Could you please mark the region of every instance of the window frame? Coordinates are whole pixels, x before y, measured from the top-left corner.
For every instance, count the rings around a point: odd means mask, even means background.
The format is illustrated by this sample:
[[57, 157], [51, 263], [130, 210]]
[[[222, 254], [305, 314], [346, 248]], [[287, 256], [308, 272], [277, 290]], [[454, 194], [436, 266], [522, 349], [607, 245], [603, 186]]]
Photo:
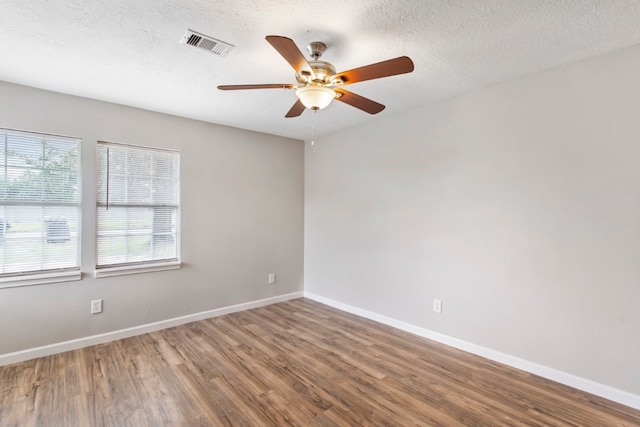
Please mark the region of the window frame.
[[[7, 134], [22, 134], [43, 139], [50, 138], [57, 138], [77, 142], [77, 192], [78, 200], [74, 202], [56, 202], [40, 200], [12, 199], [0, 199], [0, 206], [19, 206], [52, 207], [58, 206], [63, 207], [73, 207], [77, 208], [76, 253], [76, 266], [50, 269], [32, 270], [0, 274], [0, 289], [5, 288], [19, 287], [81, 280], [82, 276], [82, 230], [83, 218], [82, 181], [83, 173], [82, 150], [82, 138], [78, 137], [42, 132], [15, 129], [10, 128], [0, 128], [0, 132]], [[5, 164], [1, 165], [2, 169], [7, 167], [7, 160], [6, 147], [3, 142], [2, 152], [4, 151]]]
[[[179, 150], [145, 146], [98, 140], [96, 146], [96, 209], [95, 246], [95, 262], [94, 277], [99, 278], [152, 272], [179, 269], [181, 268], [181, 154]], [[98, 265], [99, 229], [99, 217], [100, 209], [109, 206], [123, 208], [144, 207], [137, 203], [120, 203], [114, 204], [99, 200], [100, 192], [98, 188], [100, 176], [103, 171], [99, 162], [100, 146], [102, 146], [169, 153], [177, 155], [177, 175], [175, 179], [177, 195], [177, 199], [175, 209], [175, 252], [176, 258], [108, 264]], [[143, 206], [153, 208], [168, 207], [162, 204], [151, 204]]]

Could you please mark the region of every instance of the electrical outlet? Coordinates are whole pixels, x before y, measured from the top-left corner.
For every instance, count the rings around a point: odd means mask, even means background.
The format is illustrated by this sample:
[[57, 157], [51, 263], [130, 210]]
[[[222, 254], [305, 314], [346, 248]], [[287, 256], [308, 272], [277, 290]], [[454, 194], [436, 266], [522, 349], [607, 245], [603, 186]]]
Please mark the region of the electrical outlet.
[[272, 273], [268, 275], [268, 284], [274, 284], [276, 280], [276, 275], [273, 273]]
[[433, 311], [436, 313], [440, 314], [442, 311], [442, 301], [439, 299], [434, 299], [433, 302]]
[[98, 299], [96, 300], [92, 300], [91, 303], [91, 314], [97, 314], [102, 312], [103, 311], [102, 307], [103, 301], [102, 299]]

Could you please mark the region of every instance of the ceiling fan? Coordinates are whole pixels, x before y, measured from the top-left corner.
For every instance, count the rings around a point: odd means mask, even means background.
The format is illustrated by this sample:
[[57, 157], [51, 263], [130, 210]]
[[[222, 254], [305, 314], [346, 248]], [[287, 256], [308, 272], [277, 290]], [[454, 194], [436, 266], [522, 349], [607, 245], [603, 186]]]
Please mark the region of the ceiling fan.
[[305, 109], [318, 110], [326, 107], [335, 99], [371, 114], [376, 114], [383, 110], [385, 106], [372, 100], [343, 89], [343, 86], [359, 82], [412, 72], [415, 68], [412, 61], [407, 55], [338, 73], [333, 65], [328, 62], [319, 60], [326, 49], [326, 45], [321, 42], [313, 42], [306, 46], [313, 60], [307, 61], [294, 42], [288, 37], [270, 35], [265, 38], [294, 69], [296, 73], [297, 84], [266, 84], [222, 85], [217, 88], [221, 90], [274, 89], [295, 89], [298, 100], [284, 117], [289, 118], [300, 116]]

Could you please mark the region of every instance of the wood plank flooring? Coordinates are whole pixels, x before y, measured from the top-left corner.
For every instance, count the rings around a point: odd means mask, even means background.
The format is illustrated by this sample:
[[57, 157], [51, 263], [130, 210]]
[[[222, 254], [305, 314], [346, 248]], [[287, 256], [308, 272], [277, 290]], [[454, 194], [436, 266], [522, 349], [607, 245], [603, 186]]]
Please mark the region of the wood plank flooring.
[[298, 299], [69, 352], [41, 358], [0, 368], [0, 426], [286, 426], [511, 426], [640, 426], [640, 412], [509, 367], [304, 299]]

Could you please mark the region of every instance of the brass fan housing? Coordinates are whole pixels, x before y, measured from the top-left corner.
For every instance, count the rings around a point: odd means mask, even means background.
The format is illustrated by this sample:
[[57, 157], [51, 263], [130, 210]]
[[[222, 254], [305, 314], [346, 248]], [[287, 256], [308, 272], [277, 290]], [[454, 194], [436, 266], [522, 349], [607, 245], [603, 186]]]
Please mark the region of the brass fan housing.
[[336, 69], [331, 63], [324, 61], [314, 60], [308, 62], [313, 71], [313, 75], [303, 72], [300, 74], [296, 74], [296, 80], [303, 85], [307, 85], [313, 82], [318, 84], [327, 85], [333, 84], [332, 83], [331, 77], [336, 74]]
[[307, 49], [312, 59], [308, 63], [310, 67], [313, 71], [313, 75], [307, 71], [303, 71], [299, 74], [296, 74], [296, 80], [302, 85], [317, 84], [315, 85], [330, 86], [343, 83], [340, 79], [331, 79], [336, 73], [336, 68], [329, 62], [318, 60], [326, 50], [326, 46], [323, 42], [315, 41], [307, 45]]

